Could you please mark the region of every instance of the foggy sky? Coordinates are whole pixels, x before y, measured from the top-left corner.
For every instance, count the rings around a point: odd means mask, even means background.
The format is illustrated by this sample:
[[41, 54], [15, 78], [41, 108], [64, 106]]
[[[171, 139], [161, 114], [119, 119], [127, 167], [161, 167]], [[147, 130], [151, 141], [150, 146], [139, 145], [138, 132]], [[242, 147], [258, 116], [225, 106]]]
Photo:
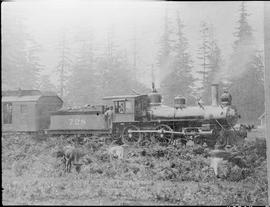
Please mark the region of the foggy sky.
[[[25, 17], [25, 28], [30, 32], [32, 36], [42, 47], [43, 51], [40, 55], [41, 61], [45, 68], [45, 73], [52, 75], [57, 63], [57, 42], [60, 38], [62, 29], [66, 31], [67, 37], [72, 48], [75, 40], [74, 35], [91, 27], [94, 34], [94, 48], [97, 53], [102, 53], [106, 46], [107, 29], [113, 25], [116, 44], [121, 48], [125, 49], [130, 56], [132, 55], [134, 23], [136, 28], [137, 50], [138, 56], [137, 75], [138, 79], [147, 86], [150, 86], [151, 74], [150, 69], [152, 64], [156, 65], [156, 59], [159, 39], [162, 34], [165, 7], [167, 7], [170, 20], [175, 21], [176, 10], [179, 10], [181, 18], [185, 26], [184, 33], [189, 42], [189, 50], [192, 56], [194, 63], [194, 70], [198, 69], [197, 51], [200, 43], [199, 27], [202, 20], [212, 23], [215, 29], [214, 33], [222, 52], [226, 64], [228, 64], [228, 59], [231, 52], [234, 39], [233, 34], [236, 30], [236, 23], [239, 18], [239, 7], [241, 2], [173, 2], [151, 1], [74, 1], [68, 0], [64, 1], [59, 0], [45, 1], [38, 1], [6, 2], [2, 4], [2, 10], [15, 13], [20, 17]], [[253, 34], [259, 50], [263, 48], [263, 2], [247, 2], [247, 11], [252, 14], [248, 18], [250, 24], [253, 29]], [[158, 83], [161, 79], [156, 72], [156, 79]], [[3, 17], [1, 21], [5, 21]], [[51, 75], [52, 79], [56, 79]]]

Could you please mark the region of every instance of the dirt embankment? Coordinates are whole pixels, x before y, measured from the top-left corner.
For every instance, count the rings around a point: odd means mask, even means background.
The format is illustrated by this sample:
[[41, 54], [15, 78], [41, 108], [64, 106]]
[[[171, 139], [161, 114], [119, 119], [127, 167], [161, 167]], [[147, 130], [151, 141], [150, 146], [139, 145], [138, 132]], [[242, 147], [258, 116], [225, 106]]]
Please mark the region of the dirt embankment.
[[246, 143], [235, 151], [236, 156], [246, 164], [243, 168], [229, 162], [222, 163], [219, 169], [220, 179], [216, 178], [210, 164], [208, 150], [201, 147], [189, 148], [184, 148], [180, 146], [163, 147], [156, 145], [145, 148], [137, 148], [133, 147], [128, 149], [128, 159], [124, 161], [115, 160], [110, 162], [107, 150], [108, 146], [96, 143], [89, 143], [84, 149], [87, 153], [83, 160], [82, 170], [78, 175], [73, 168], [70, 174], [64, 173], [64, 166], [60, 159], [56, 157], [56, 150], [61, 143], [53, 138], [48, 138], [41, 140], [27, 136], [13, 136], [2, 138], [3, 204], [31, 204], [98, 205], [102, 204], [107, 205], [135, 205], [168, 204], [191, 205], [267, 205], [266, 146], [265, 140], [254, 140]]

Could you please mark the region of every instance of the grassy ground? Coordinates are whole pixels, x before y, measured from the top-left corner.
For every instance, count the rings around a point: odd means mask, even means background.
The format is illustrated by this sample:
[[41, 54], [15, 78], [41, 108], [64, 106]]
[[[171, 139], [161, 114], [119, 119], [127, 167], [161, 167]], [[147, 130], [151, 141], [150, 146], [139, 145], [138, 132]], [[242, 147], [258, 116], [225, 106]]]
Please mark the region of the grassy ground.
[[267, 205], [267, 186], [265, 140], [251, 140], [237, 150], [241, 152], [240, 156], [248, 166], [244, 170], [224, 162], [220, 169], [221, 178], [217, 179], [210, 167], [207, 151], [199, 147], [191, 148], [151, 146], [150, 148], [130, 148], [127, 161], [122, 162], [116, 160], [110, 163], [106, 148], [109, 147], [93, 143], [88, 146], [88, 153], [84, 159], [85, 163], [78, 175], [73, 168], [71, 173], [65, 174], [63, 170], [63, 164], [55, 155], [58, 143], [55, 139], [49, 138], [41, 140], [27, 136], [2, 137], [2, 171], [3, 205], [15, 204], [24, 205], [166, 205], [170, 204], [181, 205]]

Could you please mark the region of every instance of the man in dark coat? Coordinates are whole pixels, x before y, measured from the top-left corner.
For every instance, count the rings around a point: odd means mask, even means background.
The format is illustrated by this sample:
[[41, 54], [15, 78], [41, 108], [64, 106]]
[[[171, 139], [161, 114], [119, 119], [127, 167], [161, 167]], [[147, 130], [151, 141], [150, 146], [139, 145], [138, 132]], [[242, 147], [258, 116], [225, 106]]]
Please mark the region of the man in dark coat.
[[110, 129], [110, 133], [112, 131], [112, 127], [113, 115], [113, 107], [112, 106], [110, 107], [109, 108], [105, 113], [104, 115], [105, 115], [106, 124], [108, 129]]
[[220, 100], [221, 98], [221, 104], [224, 105], [231, 105], [232, 99], [232, 97], [230, 93], [229, 93], [227, 88], [224, 88], [223, 95], [222, 93]]

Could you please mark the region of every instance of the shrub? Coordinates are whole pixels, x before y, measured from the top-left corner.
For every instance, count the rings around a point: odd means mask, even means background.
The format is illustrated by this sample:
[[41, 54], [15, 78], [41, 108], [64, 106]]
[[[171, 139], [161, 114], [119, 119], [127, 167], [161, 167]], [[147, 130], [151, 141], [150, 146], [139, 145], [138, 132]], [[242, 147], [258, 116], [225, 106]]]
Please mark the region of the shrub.
[[15, 161], [13, 164], [12, 168], [13, 172], [16, 177], [18, 176], [22, 176], [28, 169], [28, 163], [23, 161]]

